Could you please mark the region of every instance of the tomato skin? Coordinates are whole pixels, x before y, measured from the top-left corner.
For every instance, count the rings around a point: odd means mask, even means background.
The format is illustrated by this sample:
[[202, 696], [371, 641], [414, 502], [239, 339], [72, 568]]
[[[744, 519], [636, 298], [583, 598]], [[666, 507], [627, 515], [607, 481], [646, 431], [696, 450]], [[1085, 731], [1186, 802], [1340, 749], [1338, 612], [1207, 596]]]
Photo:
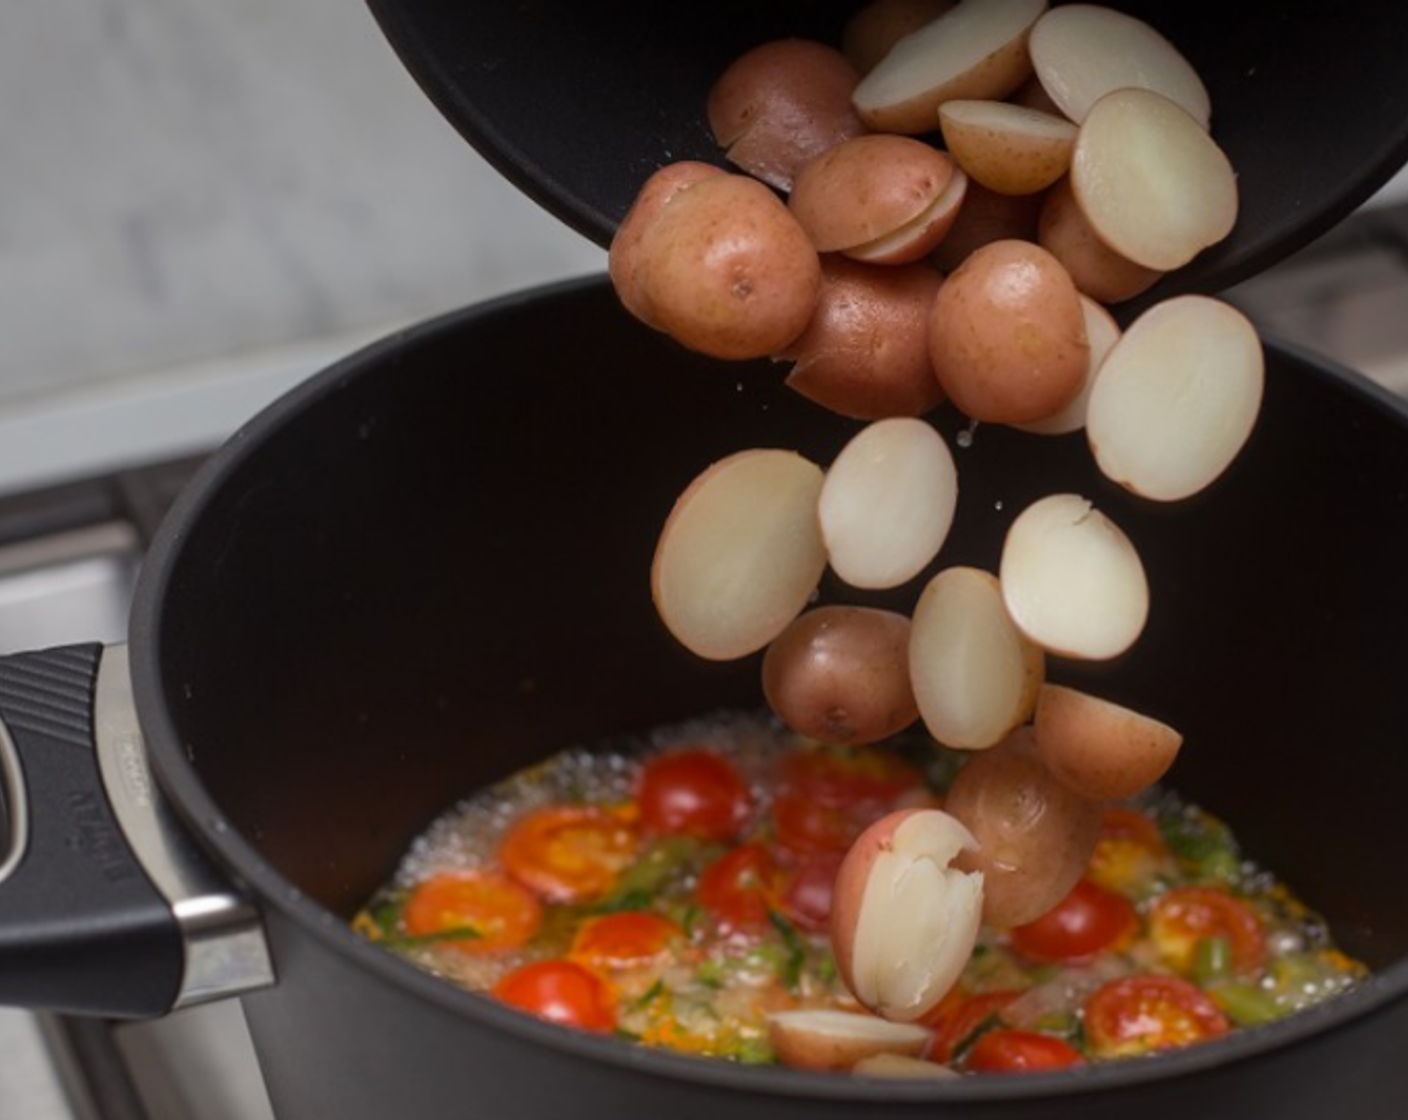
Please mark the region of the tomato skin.
[[639, 841], [635, 828], [619, 815], [601, 807], [571, 804], [551, 804], [525, 813], [508, 830], [499, 844], [498, 857], [509, 874], [540, 897], [551, 903], [571, 903], [589, 901], [606, 893], [634, 856]]
[[782, 847], [799, 854], [828, 853], [844, 854], [869, 824], [883, 814], [883, 810], [872, 813], [861, 812], [809, 799], [797, 792], [785, 791], [777, 796], [773, 804], [772, 813], [776, 842]]
[[691, 748], [668, 752], [650, 759], [643, 768], [637, 790], [642, 829], [652, 835], [685, 835], [708, 841], [729, 841], [739, 834], [752, 812], [754, 798], [737, 770], [726, 758], [702, 748]]
[[1255, 973], [1265, 965], [1267, 951], [1262, 923], [1250, 906], [1226, 891], [1215, 887], [1192, 886], [1170, 889], [1154, 900], [1149, 913], [1150, 936], [1171, 966], [1185, 974], [1192, 972], [1198, 942], [1204, 938], [1223, 937], [1230, 943], [1234, 970], [1243, 975]]
[[1111, 890], [1137, 892], [1159, 873], [1171, 869], [1173, 858], [1155, 821], [1144, 812], [1123, 806], [1107, 806], [1102, 813], [1101, 832], [1087, 870], [1087, 876], [1101, 886]]
[[784, 885], [784, 873], [766, 848], [755, 842], [733, 848], [704, 869], [696, 889], [696, 901], [714, 916], [724, 934], [754, 933], [767, 929], [771, 923], [770, 915], [778, 906], [779, 895]]
[[615, 1029], [616, 1017], [610, 992], [604, 981], [582, 965], [567, 960], [553, 959], [525, 965], [507, 974], [493, 987], [491, 994], [500, 1001], [553, 1023], [605, 1034]]
[[782, 791], [794, 793], [813, 803], [835, 808], [862, 809], [874, 813], [876, 819], [890, 809], [903, 797], [926, 789], [923, 774], [892, 752], [873, 747], [801, 749], [788, 752], [779, 766], [779, 786]]
[[836, 877], [844, 857], [840, 852], [819, 852], [801, 858], [790, 870], [780, 901], [781, 908], [785, 916], [796, 925], [811, 932], [823, 933], [829, 930]]
[[1175, 1048], [1226, 1034], [1231, 1029], [1228, 1019], [1207, 994], [1185, 979], [1171, 975], [1138, 974], [1109, 981], [1090, 996], [1085, 1005], [1085, 1032], [1090, 1051], [1099, 1057], [1119, 1057]]
[[416, 938], [472, 928], [479, 936], [463, 939], [448, 939], [438, 944], [438, 948], [471, 956], [488, 955], [523, 945], [536, 933], [542, 923], [542, 907], [536, 896], [508, 876], [489, 870], [440, 873], [418, 884], [413, 891], [403, 911], [402, 920], [407, 932]]
[[930, 1028], [933, 1033], [927, 1055], [931, 1060], [944, 1064], [951, 1062], [955, 1055], [955, 1050], [991, 1017], [997, 1015], [1021, 993], [1017, 991], [1004, 989], [973, 994], [956, 987], [948, 993], [933, 1010], [919, 1020], [920, 1024]]
[[1139, 930], [1140, 920], [1134, 905], [1124, 896], [1083, 878], [1061, 902], [1031, 923], [1013, 928], [1010, 935], [1013, 947], [1030, 959], [1043, 962], [1058, 963], [1079, 961], [1128, 941]]
[[1033, 1031], [1000, 1028], [988, 1032], [979, 1037], [967, 1054], [964, 1064], [968, 1070], [983, 1072], [1019, 1072], [1053, 1070], [1084, 1064], [1084, 1058], [1075, 1048], [1060, 1038]]
[[589, 918], [578, 927], [569, 954], [570, 958], [590, 968], [601, 970], [624, 969], [652, 963], [666, 953], [673, 942], [684, 935], [681, 929], [668, 919], [646, 911], [625, 911]]

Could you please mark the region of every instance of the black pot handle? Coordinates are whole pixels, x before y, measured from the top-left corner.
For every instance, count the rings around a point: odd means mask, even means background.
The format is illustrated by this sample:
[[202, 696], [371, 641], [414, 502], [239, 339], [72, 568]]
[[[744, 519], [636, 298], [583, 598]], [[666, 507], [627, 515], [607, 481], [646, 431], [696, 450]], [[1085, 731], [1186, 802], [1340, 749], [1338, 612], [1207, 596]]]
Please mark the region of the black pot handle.
[[0, 851], [0, 1004], [117, 1018], [147, 1017], [273, 982], [258, 916], [209, 864], [176, 821], [150, 774], [131, 696], [125, 647], [89, 644], [0, 657], [0, 781], [4, 791], [3, 838], [9, 842]]

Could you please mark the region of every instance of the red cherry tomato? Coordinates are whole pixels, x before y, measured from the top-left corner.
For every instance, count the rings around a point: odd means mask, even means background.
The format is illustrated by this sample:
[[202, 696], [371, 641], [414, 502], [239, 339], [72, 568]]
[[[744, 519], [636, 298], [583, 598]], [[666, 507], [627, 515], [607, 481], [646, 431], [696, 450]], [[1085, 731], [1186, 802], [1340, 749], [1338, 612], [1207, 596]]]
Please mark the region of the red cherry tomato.
[[873, 813], [856, 811], [856, 807], [841, 807], [820, 802], [789, 790], [778, 795], [773, 804], [772, 813], [776, 842], [793, 853], [844, 853], [869, 824], [884, 814], [883, 809], [876, 809]]
[[726, 841], [736, 837], [751, 814], [753, 801], [746, 784], [734, 766], [726, 759], [708, 750], [691, 748], [674, 751], [654, 757], [643, 768], [637, 792], [642, 828], [650, 834], [682, 834], [708, 841]]
[[420, 883], [411, 894], [403, 913], [403, 922], [408, 933], [419, 938], [463, 932], [465, 937], [450, 936], [438, 943], [442, 948], [469, 955], [485, 955], [520, 946], [529, 940], [542, 924], [542, 908], [537, 898], [513, 879], [494, 871], [479, 870], [439, 874]]
[[943, 1064], [951, 1062], [960, 1046], [990, 1019], [997, 1015], [1021, 993], [1015, 990], [996, 990], [978, 993], [970, 993], [956, 987], [946, 995], [935, 1008], [920, 1020], [921, 1024], [930, 1028], [933, 1032], [928, 1054], [931, 1060]]
[[1114, 890], [1126, 890], [1142, 885], [1172, 864], [1172, 857], [1155, 821], [1145, 813], [1123, 806], [1109, 806], [1103, 810], [1101, 832], [1087, 870], [1087, 876], [1101, 886]]
[[556, 903], [586, 902], [605, 894], [634, 856], [639, 842], [633, 825], [606, 808], [583, 805], [554, 804], [528, 812], [509, 828], [499, 846], [499, 859], [512, 876], [543, 899]]
[[784, 874], [767, 849], [755, 842], [732, 849], [705, 868], [696, 889], [696, 901], [713, 915], [724, 934], [758, 932], [770, 926], [770, 913], [778, 908], [779, 896], [784, 884]]
[[1079, 1051], [1060, 1038], [1033, 1031], [1009, 1029], [995, 1029], [980, 1036], [969, 1051], [964, 1063], [968, 1070], [986, 1072], [1015, 1072], [1053, 1070], [1081, 1064], [1085, 1061]]
[[1134, 1055], [1178, 1047], [1227, 1034], [1230, 1023], [1211, 998], [1190, 982], [1175, 976], [1140, 974], [1120, 978], [1103, 985], [1088, 1000], [1085, 1006], [1085, 1028], [1087, 1043], [1092, 1053], [1102, 1058]]
[[1266, 960], [1265, 937], [1261, 921], [1249, 905], [1224, 890], [1214, 887], [1193, 886], [1172, 889], [1159, 896], [1149, 910], [1150, 937], [1173, 968], [1185, 973], [1192, 970], [1198, 942], [1206, 938], [1225, 938], [1230, 945], [1234, 970], [1245, 975], [1261, 970]]
[[796, 925], [811, 932], [826, 932], [829, 928], [836, 876], [844, 857], [840, 852], [818, 852], [801, 858], [791, 870], [780, 901], [780, 906], [785, 916]]
[[583, 965], [600, 970], [625, 969], [650, 963], [662, 957], [675, 940], [683, 936], [682, 930], [668, 919], [646, 911], [625, 911], [591, 918], [582, 923], [574, 936], [569, 956]]
[[1135, 907], [1125, 896], [1106, 889], [1087, 879], [1082, 879], [1063, 900], [1052, 909], [1032, 922], [1012, 929], [1011, 942], [1014, 948], [1033, 960], [1047, 962], [1069, 962], [1083, 959], [1127, 941], [1139, 930], [1139, 918]]
[[779, 766], [779, 788], [820, 805], [842, 808], [869, 807], [876, 819], [894, 806], [900, 798], [926, 789], [922, 773], [892, 752], [876, 747], [820, 747], [789, 752]]
[[492, 994], [501, 1001], [554, 1023], [589, 1031], [605, 1033], [614, 1029], [616, 1018], [610, 991], [604, 981], [588, 969], [572, 961], [556, 959], [537, 962], [521, 967], [505, 975], [492, 989]]

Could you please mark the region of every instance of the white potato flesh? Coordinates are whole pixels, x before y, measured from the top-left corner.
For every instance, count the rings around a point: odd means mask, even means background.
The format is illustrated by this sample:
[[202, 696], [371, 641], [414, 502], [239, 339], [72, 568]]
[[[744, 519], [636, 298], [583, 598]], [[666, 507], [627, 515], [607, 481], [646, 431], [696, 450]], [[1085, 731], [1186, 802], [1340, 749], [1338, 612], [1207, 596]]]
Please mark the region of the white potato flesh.
[[859, 1002], [887, 1019], [913, 1023], [931, 1010], [955, 983], [972, 953], [981, 920], [983, 874], [960, 871], [950, 865], [961, 852], [977, 846], [973, 836], [961, 822], [939, 809], [902, 810], [880, 820], [857, 839], [838, 872], [832, 930], [844, 979]]
[[994, 745], [1031, 715], [1044, 674], [1043, 652], [1020, 632], [1007, 611], [998, 580], [990, 573], [970, 567], [953, 567], [939, 573], [928, 583], [915, 606], [910, 633], [909, 663], [911, 683], [924, 725], [939, 742], [957, 749], [984, 749]]
[[1071, 184], [1081, 210], [1099, 238], [1122, 256], [1153, 270], [1168, 271], [1184, 266], [1200, 252], [1224, 239], [1234, 227], [1239, 209], [1236, 175], [1225, 153], [1191, 115], [1163, 95], [1140, 89], [1121, 89], [1106, 95], [1094, 105], [1080, 128], [1072, 157]]
[[881, 1055], [916, 1057], [923, 1051], [930, 1038], [929, 1030], [911, 1023], [896, 1023], [871, 1014], [824, 1008], [802, 1008], [772, 1013], [768, 1018], [769, 1038], [780, 1061], [794, 1068], [841, 1071], [850, 1069], [863, 1060]]
[[1032, 74], [1026, 43], [1031, 28], [1047, 8], [1047, 0], [964, 0], [929, 23], [898, 41], [884, 58], [871, 69], [854, 91], [853, 101], [863, 121], [878, 130], [912, 134], [936, 130], [938, 108], [944, 101], [959, 98], [1003, 99]]
[[1264, 389], [1264, 352], [1255, 328], [1241, 312], [1224, 302], [1210, 297], [1191, 295], [1168, 299], [1147, 309], [1128, 328], [1103, 363], [1088, 405], [1087, 436], [1101, 473], [1135, 493], [1157, 501], [1177, 501], [1203, 490], [1225, 471], [1248, 440], [1259, 414]]
[[1096, 661], [1114, 658], [1130, 648], [1144, 628], [1149, 610], [1149, 588], [1141, 559], [1127, 535], [1083, 496], [1063, 492], [1040, 499], [1026, 508], [1010, 526], [1002, 550], [998, 577], [1008, 611], [1025, 636], [1052, 654]]
[[817, 504], [823, 480], [823, 470], [796, 452], [777, 449], [749, 449], [720, 460], [695, 479], [676, 502], [661, 532], [652, 567], [652, 594], [661, 619], [683, 646], [710, 660], [733, 660], [763, 648], [803, 610], [825, 570], [826, 554], [817, 519]]
[[989, 189], [1012, 195], [1032, 194], [1044, 190], [1067, 172], [1078, 129], [1070, 121], [1047, 113], [1006, 102], [983, 100], [952, 100], [939, 107], [940, 126], [948, 152], [968, 175]]
[[1103, 305], [1081, 292], [1080, 298], [1090, 349], [1089, 361], [1084, 384], [1076, 397], [1056, 414], [1036, 421], [1012, 425], [1030, 433], [1045, 435], [1063, 435], [1078, 431], [1086, 425], [1089, 399], [1102, 364], [1114, 344], [1121, 336], [1121, 329], [1113, 316]]
[[1038, 80], [1059, 109], [1074, 122], [1083, 122], [1096, 101], [1116, 89], [1141, 88], [1160, 93], [1185, 109], [1205, 131], [1209, 126], [1211, 109], [1207, 89], [1193, 66], [1167, 38], [1146, 22], [1110, 7], [1088, 4], [1068, 4], [1051, 9], [1038, 20], [1030, 35], [1029, 50]]
[[896, 587], [916, 576], [937, 555], [951, 527], [957, 502], [958, 480], [953, 456], [940, 434], [923, 419], [899, 417], [872, 422], [849, 441], [826, 472], [817, 507], [821, 531], [832, 568], [846, 583], [858, 588], [881, 589]]
[[878, 1054], [872, 1057], [864, 1059], [851, 1068], [851, 1072], [856, 1075], [883, 1079], [936, 1080], [951, 1080], [963, 1076], [951, 1068], [927, 1059], [894, 1054]]

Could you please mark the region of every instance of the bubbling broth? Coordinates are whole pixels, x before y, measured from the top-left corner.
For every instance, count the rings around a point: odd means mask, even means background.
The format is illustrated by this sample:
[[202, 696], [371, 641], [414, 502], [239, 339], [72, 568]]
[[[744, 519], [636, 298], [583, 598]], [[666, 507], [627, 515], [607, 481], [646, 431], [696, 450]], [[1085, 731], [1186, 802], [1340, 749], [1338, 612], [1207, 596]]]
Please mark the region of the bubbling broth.
[[[1036, 919], [1013, 927], [980, 926], [954, 981], [922, 1008], [880, 1008], [865, 995], [864, 930], [842, 928], [856, 907], [843, 865], [895, 820], [937, 821], [959, 774], [979, 755], [943, 748], [921, 730], [909, 731], [862, 749], [825, 745], [788, 729], [771, 713], [720, 713], [629, 739], [570, 749], [466, 799], [430, 824], [353, 923], [365, 936], [443, 979], [561, 1024], [652, 1047], [746, 1063], [773, 1063], [874, 1075], [945, 1077], [1103, 1062], [1194, 1044], [1286, 1016], [1347, 989], [1368, 971], [1335, 947], [1325, 923], [1272, 872], [1241, 851], [1228, 825], [1162, 786], [1101, 807], [1098, 837], [1070, 893]], [[904, 906], [883, 915], [886, 930], [926, 929], [924, 916]]]

